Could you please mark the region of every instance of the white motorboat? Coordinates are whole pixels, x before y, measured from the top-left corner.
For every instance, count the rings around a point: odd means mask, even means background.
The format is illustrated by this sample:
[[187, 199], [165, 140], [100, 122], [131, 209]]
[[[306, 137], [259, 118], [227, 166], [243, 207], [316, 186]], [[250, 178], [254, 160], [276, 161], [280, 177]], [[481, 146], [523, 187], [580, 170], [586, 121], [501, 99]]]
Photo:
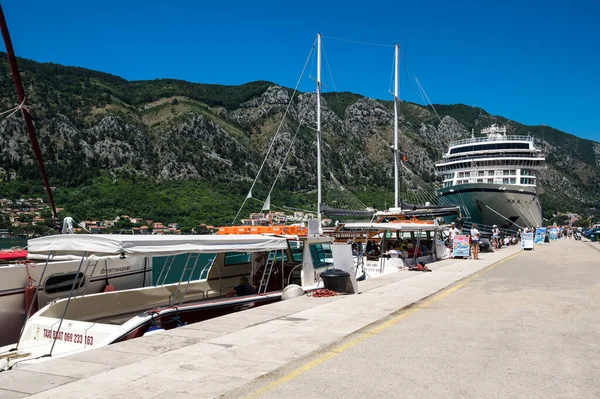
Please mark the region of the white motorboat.
[[[258, 235], [149, 236], [104, 235], [86, 236], [65, 235], [30, 240], [30, 250], [48, 256], [79, 256], [81, 265], [89, 259], [100, 262], [116, 258], [135, 259], [136, 263], [152, 265], [153, 257], [187, 254], [187, 260], [178, 283], [166, 284], [161, 276], [156, 286], [93, 294], [77, 295], [78, 280], [71, 281], [72, 296], [49, 303], [28, 319], [18, 343], [0, 348], [0, 369], [9, 369], [19, 365], [105, 346], [160, 331], [281, 300], [283, 287], [296, 281], [306, 287], [318, 287], [320, 272], [327, 269], [335, 261], [338, 268], [353, 269], [350, 245], [334, 244], [332, 237], [310, 236], [302, 238]], [[231, 297], [226, 296], [240, 281], [240, 277], [247, 277], [257, 288], [257, 294]]]
[[392, 222], [365, 222], [345, 223], [336, 230], [337, 235], [345, 234], [353, 244], [355, 259], [357, 279], [371, 278], [413, 267], [420, 263], [425, 264], [439, 260], [448, 256], [448, 250], [444, 243], [443, 232], [449, 230], [449, 226], [430, 223], [405, 220], [400, 220]]
[[[74, 281], [78, 281], [76, 294], [88, 294], [104, 292], [108, 285], [118, 290], [141, 287], [152, 284], [152, 267], [142, 258], [122, 258], [118, 255], [106, 257], [102, 259], [87, 259], [82, 263], [80, 257], [69, 254], [54, 255], [41, 254], [29, 247], [27, 259], [19, 262], [0, 265], [0, 326], [0, 345], [6, 345], [16, 341], [28, 314], [32, 314], [49, 303], [68, 296]], [[82, 235], [80, 239], [92, 242], [96, 241], [97, 235]], [[62, 236], [50, 236], [43, 239], [52, 243]], [[39, 239], [34, 239], [29, 241], [31, 243]]]

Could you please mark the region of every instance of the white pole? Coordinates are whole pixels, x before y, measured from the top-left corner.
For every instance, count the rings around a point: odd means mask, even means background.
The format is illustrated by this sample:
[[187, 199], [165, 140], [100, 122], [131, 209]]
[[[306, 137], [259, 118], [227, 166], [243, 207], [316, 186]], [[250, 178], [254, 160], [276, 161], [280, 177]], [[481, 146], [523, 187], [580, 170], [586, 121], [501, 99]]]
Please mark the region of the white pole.
[[397, 43], [395, 46], [395, 70], [394, 93], [394, 113], [395, 117], [394, 122], [394, 160], [395, 194], [395, 207], [398, 208], [399, 206], [399, 168], [398, 135], [398, 88], [399, 84], [398, 80], [399, 70], [398, 64], [399, 56], [399, 46]]
[[317, 217], [320, 232], [322, 227], [321, 223], [322, 221], [321, 208], [322, 195], [321, 188], [321, 34], [318, 32], [317, 41], [318, 45], [317, 60], [317, 176], [318, 202]]

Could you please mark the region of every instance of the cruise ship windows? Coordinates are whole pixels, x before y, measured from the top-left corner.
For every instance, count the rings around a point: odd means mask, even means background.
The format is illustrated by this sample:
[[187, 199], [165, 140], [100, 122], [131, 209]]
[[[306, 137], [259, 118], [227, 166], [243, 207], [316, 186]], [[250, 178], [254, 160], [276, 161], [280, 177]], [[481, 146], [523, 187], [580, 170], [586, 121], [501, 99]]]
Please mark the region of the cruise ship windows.
[[516, 170], [510, 170], [510, 175], [516, 175]]
[[503, 184], [508, 184], [509, 183], [509, 179], [507, 178], [503, 178]]
[[516, 178], [510, 178], [510, 184], [516, 184]]
[[456, 154], [466, 152], [480, 151], [495, 150], [510, 150], [514, 149], [527, 150], [529, 149], [529, 143], [495, 143], [493, 144], [488, 144], [470, 145], [462, 147], [457, 148], [453, 148], [450, 150], [450, 154]]
[[484, 176], [484, 171], [478, 171], [477, 175], [480, 176]]
[[494, 176], [495, 172], [494, 170], [490, 170], [489, 172], [488, 170], [488, 175], [490, 176]]
[[488, 178], [487, 183], [492, 184], [494, 183], [494, 179], [489, 179]]
[[477, 179], [478, 184], [479, 183], [483, 183], [483, 179]]

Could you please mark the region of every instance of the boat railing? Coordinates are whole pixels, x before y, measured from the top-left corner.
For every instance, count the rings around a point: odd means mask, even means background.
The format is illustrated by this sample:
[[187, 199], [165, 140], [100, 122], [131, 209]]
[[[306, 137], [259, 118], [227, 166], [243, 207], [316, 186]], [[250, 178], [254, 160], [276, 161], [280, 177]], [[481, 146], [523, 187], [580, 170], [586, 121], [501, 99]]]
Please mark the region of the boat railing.
[[165, 284], [170, 271], [175, 259], [175, 255], [171, 255], [173, 256], [167, 256], [167, 257], [159, 275], [156, 286], [160, 286]]
[[467, 160], [467, 161], [486, 158], [493, 159], [493, 160], [512, 159], [524, 158], [531, 159], [539, 159], [544, 160], [545, 158], [543, 154], [530, 154], [526, 153], [517, 155], [511, 154], [507, 154], [489, 153], [489, 152], [485, 155], [465, 155], [461, 152], [460, 156], [450, 156], [444, 155], [441, 163], [439, 164], [446, 163], [455, 162]]
[[[187, 293], [190, 283], [192, 280], [199, 261], [201, 257], [201, 253], [194, 253], [189, 255], [181, 274], [180, 279], [175, 292], [170, 299], [171, 307], [178, 301], [180, 306], [183, 302]], [[200, 279], [206, 271], [210, 270], [214, 263], [216, 256], [214, 258], [207, 262], [201, 270], [199, 276]], [[185, 283], [184, 282], [186, 273], [190, 272]], [[182, 284], [183, 282], [184, 286], [182, 289]]]
[[495, 137], [478, 137], [466, 139], [455, 141], [450, 143], [450, 147], [467, 144], [478, 143], [492, 142], [503, 141], [521, 141], [534, 142], [534, 136], [512, 135], [498, 135]]

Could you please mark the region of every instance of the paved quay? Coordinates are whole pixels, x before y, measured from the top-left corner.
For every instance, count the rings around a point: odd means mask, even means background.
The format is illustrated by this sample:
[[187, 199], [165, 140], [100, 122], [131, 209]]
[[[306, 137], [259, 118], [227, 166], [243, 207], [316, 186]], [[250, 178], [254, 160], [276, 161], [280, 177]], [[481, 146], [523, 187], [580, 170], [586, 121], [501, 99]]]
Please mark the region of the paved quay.
[[356, 334], [327, 351], [320, 351], [231, 393], [225, 397], [297, 398], [327, 397], [333, 398], [516, 398], [600, 398], [600, 392], [600, 282], [600, 256], [598, 243], [584, 243], [573, 240], [561, 240], [531, 252], [527, 251], [492, 266], [450, 289], [426, 299], [368, 330], [370, 336]]
[[[110, 397], [147, 398], [168, 396], [172, 398], [211, 398], [226, 395], [230, 397], [244, 396], [253, 391], [256, 397], [263, 395], [276, 395], [271, 397], [295, 397], [294, 392], [278, 395], [271, 389], [263, 390], [262, 384], [284, 374], [290, 382], [299, 381], [304, 372], [297, 372], [299, 366], [305, 367], [313, 356], [317, 363], [329, 366], [331, 359], [344, 351], [344, 345], [357, 347], [365, 341], [377, 341], [372, 330], [383, 329], [397, 318], [418, 308], [418, 304], [404, 311], [400, 310], [463, 280], [439, 295], [449, 295], [469, 281], [463, 279], [491, 265], [501, 265], [528, 255], [532, 261], [547, 257], [556, 257], [551, 250], [567, 244], [560, 242], [541, 247], [532, 252], [521, 252], [518, 247], [508, 247], [496, 253], [483, 253], [480, 260], [448, 260], [431, 264], [432, 274], [403, 271], [358, 283], [362, 294], [324, 298], [303, 297], [218, 318], [103, 348], [45, 362], [0, 374], [0, 398], [106, 398]], [[382, 369], [372, 369], [369, 373], [375, 376], [388, 375], [388, 369], [395, 368], [393, 362]], [[588, 249], [584, 257], [597, 257], [598, 253], [587, 243], [570, 243]], [[333, 379], [326, 392], [337, 392], [337, 382]], [[428, 365], [415, 370], [428, 376]], [[352, 377], [356, 384], [363, 375], [359, 374]], [[311, 397], [320, 396], [316, 390]], [[428, 332], [427, 325], [420, 327]]]

